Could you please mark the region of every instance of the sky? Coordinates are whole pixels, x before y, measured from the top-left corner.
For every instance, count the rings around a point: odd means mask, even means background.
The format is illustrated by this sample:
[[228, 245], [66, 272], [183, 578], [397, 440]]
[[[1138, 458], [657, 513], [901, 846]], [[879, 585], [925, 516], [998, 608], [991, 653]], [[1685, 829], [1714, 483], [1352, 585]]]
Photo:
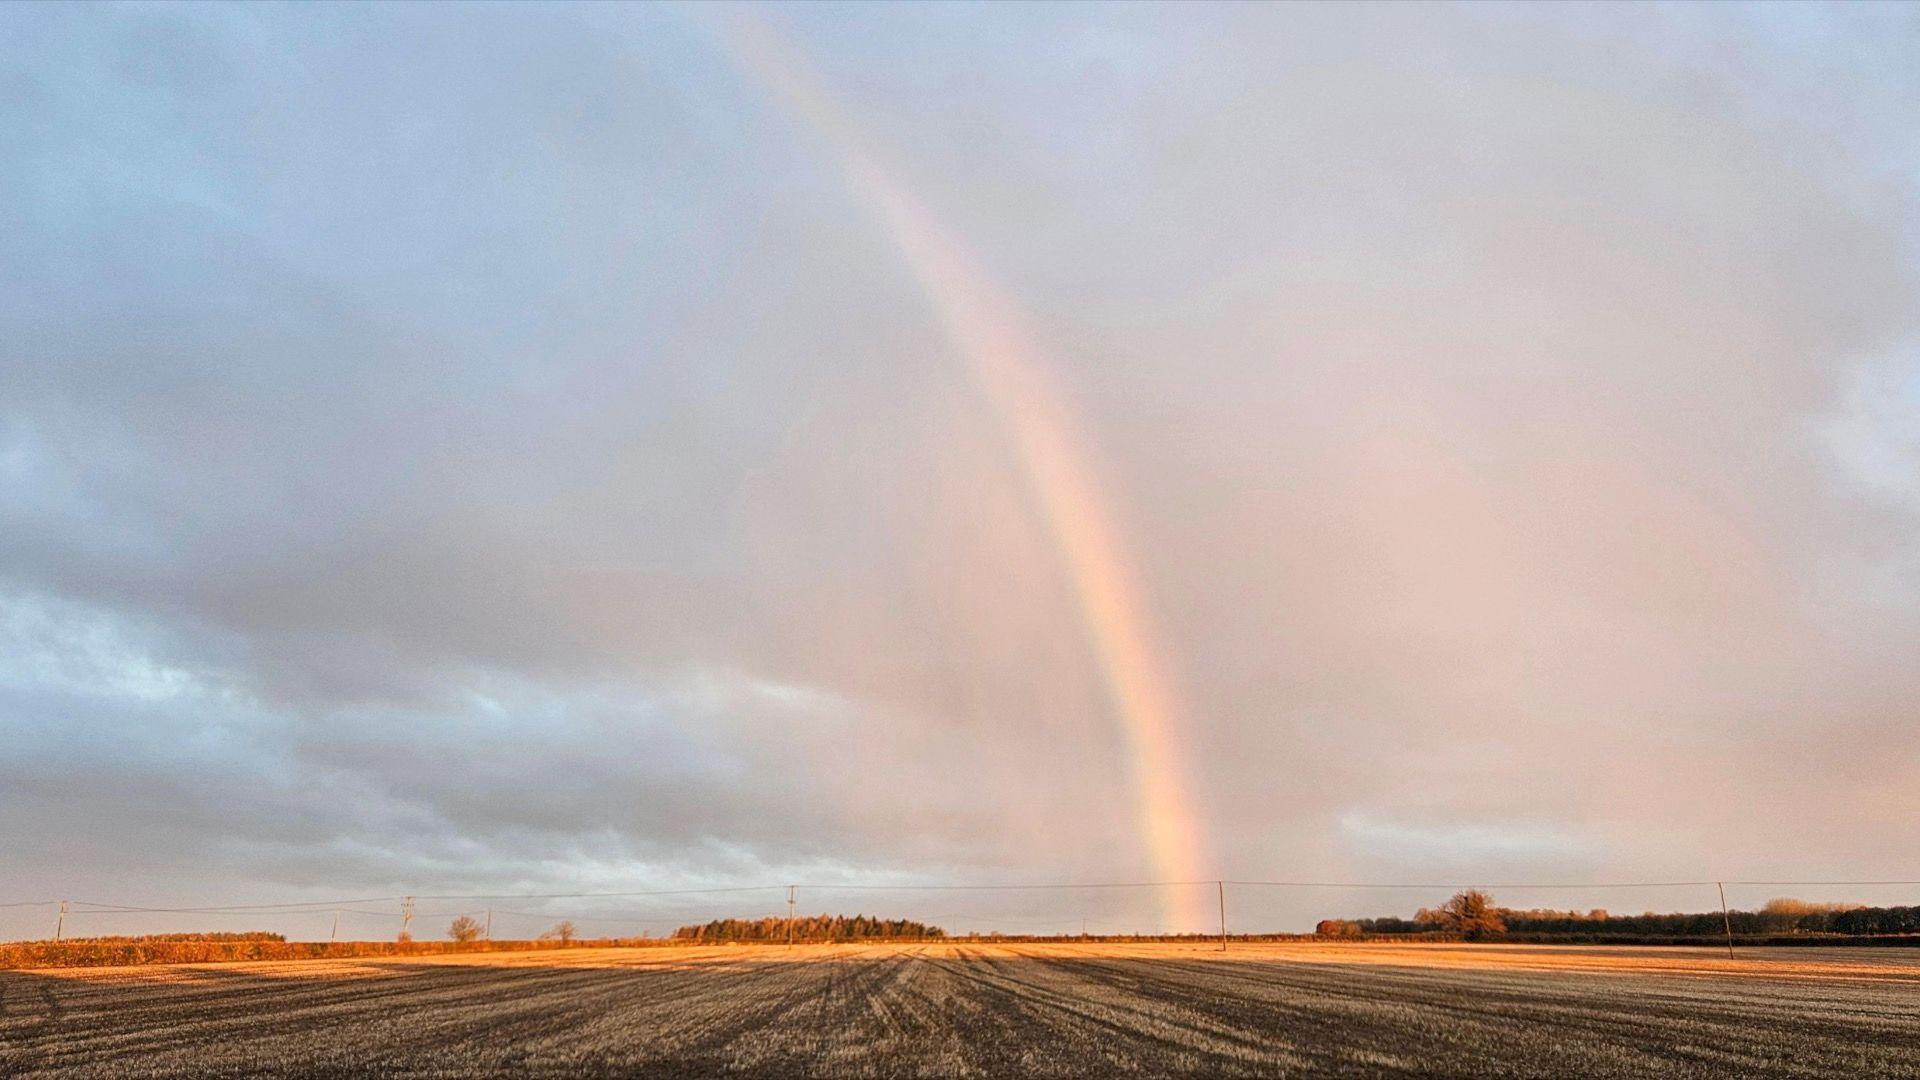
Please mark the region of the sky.
[[[931, 918], [955, 929], [1194, 929], [1212, 888], [920, 893], [846, 887], [1209, 879], [1420, 884], [1415, 890], [1232, 888], [1236, 919], [1274, 930], [1437, 903], [1448, 884], [1567, 883], [1498, 900], [1623, 910], [1712, 907], [1712, 888], [1611, 890], [1600, 882], [1917, 878], [1910, 833], [1920, 802], [1920, 67], [1920, 6], [74, 5], [0, 10], [0, 904], [0, 937], [48, 934], [54, 898], [152, 908], [382, 898], [344, 932], [390, 934], [395, 896], [774, 888], [668, 897], [500, 901], [614, 930], [785, 909], [784, 883], [808, 883], [801, 907]], [[264, 928], [324, 935], [321, 914], [105, 913], [95, 908], [65, 933]], [[1783, 894], [1913, 903], [1915, 889], [1745, 887], [1735, 904]]]

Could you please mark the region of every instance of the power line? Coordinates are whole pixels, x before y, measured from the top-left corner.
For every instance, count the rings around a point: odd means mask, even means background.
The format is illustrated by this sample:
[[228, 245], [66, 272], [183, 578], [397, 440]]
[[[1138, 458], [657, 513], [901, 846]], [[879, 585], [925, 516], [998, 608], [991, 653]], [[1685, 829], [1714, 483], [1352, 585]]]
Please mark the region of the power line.
[[609, 892], [477, 894], [416, 894], [416, 899], [447, 900], [484, 900], [613, 898], [758, 892], [785, 889], [784, 885], [757, 885], [686, 889]]
[[283, 903], [218, 905], [197, 907], [153, 907], [74, 900], [74, 904], [105, 911], [191, 913], [250, 913], [274, 911], [296, 911], [300, 909], [329, 909], [354, 904], [398, 902], [401, 896], [369, 897], [335, 900]]
[[1218, 879], [1184, 881], [999, 884], [842, 884], [821, 885], [799, 884], [797, 888], [817, 892], [827, 892], [851, 890], [872, 891], [1019, 891], [1118, 889], [1196, 886], [1215, 884]]
[[[795, 889], [814, 893], [853, 892], [990, 892], [1108, 890], [1189, 887], [1218, 884], [1255, 888], [1445, 890], [1471, 887], [1490, 890], [1591, 890], [1664, 888], [1702, 888], [1718, 884], [1749, 887], [1823, 886], [1834, 887], [1920, 887], [1920, 879], [1760, 880], [1678, 880], [1607, 882], [1510, 882], [1504, 883], [1206, 879], [1187, 881], [1046, 882], [1031, 883], [825, 883], [796, 885]], [[320, 914], [336, 909], [364, 915], [389, 916], [391, 911], [367, 911], [353, 905], [401, 903], [407, 898], [396, 895], [293, 902], [186, 906], [156, 906], [75, 900], [72, 915], [151, 913], [227, 915]], [[415, 894], [419, 900], [546, 900], [693, 896], [785, 891], [786, 885], [744, 885], [701, 888], [553, 893]], [[55, 906], [59, 900], [0, 902], [0, 909]], [[590, 916], [597, 921], [674, 921], [638, 917]], [[557, 913], [507, 912], [501, 913], [546, 918]], [[470, 912], [417, 912], [425, 918]]]
[[686, 918], [660, 917], [643, 917], [619, 915], [594, 915], [572, 916], [551, 912], [538, 913], [495, 909], [496, 915], [508, 915], [540, 919], [566, 918], [572, 921], [622, 923], [669, 924], [682, 924], [686, 922]]
[[[1239, 880], [1227, 879], [1223, 883], [1229, 885], [1259, 887], [1326, 888], [1435, 890], [1469, 888], [1511, 890], [1534, 889], [1578, 889], [1703, 887], [1713, 885], [1716, 881], [1675, 881], [1588, 883], [1401, 883]], [[1816, 882], [1786, 883], [1787, 884], [1827, 884]]]
[[1799, 881], [1744, 881], [1728, 880], [1723, 883], [1727, 885], [1763, 886], [1819, 885], [1826, 886], [1913, 886], [1920, 885], [1920, 881], [1890, 880]]

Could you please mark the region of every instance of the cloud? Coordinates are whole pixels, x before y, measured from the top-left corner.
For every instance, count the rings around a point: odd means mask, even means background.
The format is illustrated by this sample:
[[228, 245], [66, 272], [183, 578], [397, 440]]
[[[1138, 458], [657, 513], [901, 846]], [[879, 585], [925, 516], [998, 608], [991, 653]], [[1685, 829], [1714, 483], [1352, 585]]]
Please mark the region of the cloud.
[[1475, 825], [1443, 825], [1405, 824], [1374, 820], [1363, 813], [1349, 813], [1339, 818], [1342, 830], [1388, 859], [1440, 860], [1458, 867], [1484, 870], [1491, 863], [1523, 857], [1562, 856], [1578, 851], [1591, 851], [1593, 845], [1554, 827], [1535, 824]]
[[1868, 496], [1909, 514], [1920, 511], [1920, 360], [1909, 359], [1859, 367], [1824, 430], [1843, 478], [1857, 485]]
[[[882, 225], [695, 10], [173, 9], [98, 18], [60, 7], [10, 10], [0, 58], [0, 280], [0, 776], [19, 888], [157, 899], [656, 880], [1132, 877], [1145, 866], [1112, 709], [1046, 526]], [[1222, 873], [1426, 874], [1485, 857], [1591, 879], [1729, 862], [1758, 876], [1884, 871], [1919, 763], [1892, 747], [1916, 700], [1911, 362], [1919, 335], [1911, 14], [1892, 9], [1119, 8], [1073, 18], [1049, 9], [817, 8], [751, 10], [789, 40], [896, 172], [1019, 302], [1097, 462], [1183, 700], [1204, 817]], [[1867, 783], [1832, 747], [1878, 746]], [[1328, 914], [1309, 899], [1265, 912], [1277, 923]]]

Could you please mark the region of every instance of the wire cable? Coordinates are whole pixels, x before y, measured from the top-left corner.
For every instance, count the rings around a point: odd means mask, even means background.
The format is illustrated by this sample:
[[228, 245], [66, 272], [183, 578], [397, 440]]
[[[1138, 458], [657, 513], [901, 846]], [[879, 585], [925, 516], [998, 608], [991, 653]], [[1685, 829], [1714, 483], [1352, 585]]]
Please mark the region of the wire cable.
[[612, 898], [758, 892], [788, 889], [788, 885], [760, 885], [756, 886], [736, 886], [688, 889], [533, 894], [529, 893], [477, 894], [415, 894], [415, 900], [502, 900]]
[[[358, 905], [377, 904], [401, 905], [410, 899], [432, 901], [554, 900], [697, 896], [785, 891], [790, 888], [813, 894], [840, 892], [990, 892], [1116, 890], [1222, 885], [1249, 888], [1424, 890], [1484, 889], [1489, 890], [1566, 890], [1593, 891], [1613, 889], [1700, 888], [1715, 885], [1751, 887], [1823, 886], [1836, 887], [1920, 887], [1920, 880], [1897, 879], [1803, 880], [1682, 880], [1611, 882], [1514, 882], [1502, 883], [1341, 881], [1224, 879], [1149, 881], [1042, 883], [855, 883], [721, 886], [698, 888], [590, 892], [397, 895], [311, 901], [190, 906], [153, 906], [72, 899], [70, 915], [98, 915], [151, 913], [227, 915], [322, 914], [334, 910], [381, 917], [401, 914], [400, 910], [366, 911]], [[0, 902], [0, 908], [56, 906], [60, 900]], [[588, 916], [598, 921], [669, 922], [668, 918]], [[557, 913], [502, 912], [530, 917], [557, 918]], [[415, 912], [416, 918], [473, 912]]]
[[195, 907], [153, 907], [75, 900], [70, 903], [101, 911], [194, 913], [227, 913], [240, 914], [279, 911], [295, 911], [300, 909], [325, 910], [348, 905], [385, 902], [400, 903], [406, 898], [396, 897], [366, 897], [338, 900], [280, 903], [218, 905]]
[[[1221, 884], [1233, 886], [1266, 887], [1438, 890], [1469, 888], [1511, 890], [1544, 889], [1592, 890], [1616, 888], [1659, 888], [1702, 887], [1716, 885], [1715, 881], [1675, 881], [1592, 883], [1489, 883], [1485, 884], [1449, 883], [1396, 883], [1244, 880], [1222, 879]], [[1792, 884], [1818, 884], [1814, 883], [1787, 883]]]
[[1729, 886], [1782, 886], [1805, 885], [1836, 886], [1920, 886], [1920, 881], [1892, 880], [1846, 880], [1824, 881], [1748, 881], [1728, 880], [1717, 883]]
[[1086, 890], [1199, 886], [1216, 884], [1218, 879], [1186, 881], [1108, 882], [1080, 883], [994, 884], [851, 884], [816, 885], [799, 884], [794, 887], [815, 892], [852, 890], [871, 891], [990, 891]]

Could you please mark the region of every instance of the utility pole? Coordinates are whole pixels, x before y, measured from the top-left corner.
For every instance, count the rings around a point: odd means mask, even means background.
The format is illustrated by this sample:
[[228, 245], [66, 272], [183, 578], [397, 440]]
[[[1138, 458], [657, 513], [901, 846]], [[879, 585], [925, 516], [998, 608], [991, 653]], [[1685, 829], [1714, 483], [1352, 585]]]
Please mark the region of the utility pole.
[[340, 914], [339, 908], [333, 914], [332, 928], [330, 934], [330, 943], [337, 943], [337, 937]]
[[55, 936], [54, 941], [59, 942], [63, 939], [64, 924], [69, 908], [69, 903], [66, 899], [59, 902]]
[[485, 933], [485, 939], [490, 942], [492, 941], [491, 932], [491, 924], [492, 910], [490, 907], [486, 910]]
[[401, 941], [411, 940], [410, 927], [413, 916], [414, 898], [410, 895], [403, 899], [403, 924], [401, 932]]
[[1224, 883], [1221, 879], [1216, 881], [1219, 904], [1220, 930], [1220, 947], [1222, 952], [1227, 951], [1227, 935], [1226, 916], [1224, 898]]
[[1725, 928], [1729, 958], [1734, 959], [1734, 942], [1730, 919], [1730, 913], [1728, 908], [1724, 890], [1724, 883], [1716, 882], [1723, 911], [1723, 923]]
[[787, 923], [787, 944], [790, 949], [794, 945], [795, 912], [795, 900], [796, 886], [789, 885], [788, 894], [789, 917]]

